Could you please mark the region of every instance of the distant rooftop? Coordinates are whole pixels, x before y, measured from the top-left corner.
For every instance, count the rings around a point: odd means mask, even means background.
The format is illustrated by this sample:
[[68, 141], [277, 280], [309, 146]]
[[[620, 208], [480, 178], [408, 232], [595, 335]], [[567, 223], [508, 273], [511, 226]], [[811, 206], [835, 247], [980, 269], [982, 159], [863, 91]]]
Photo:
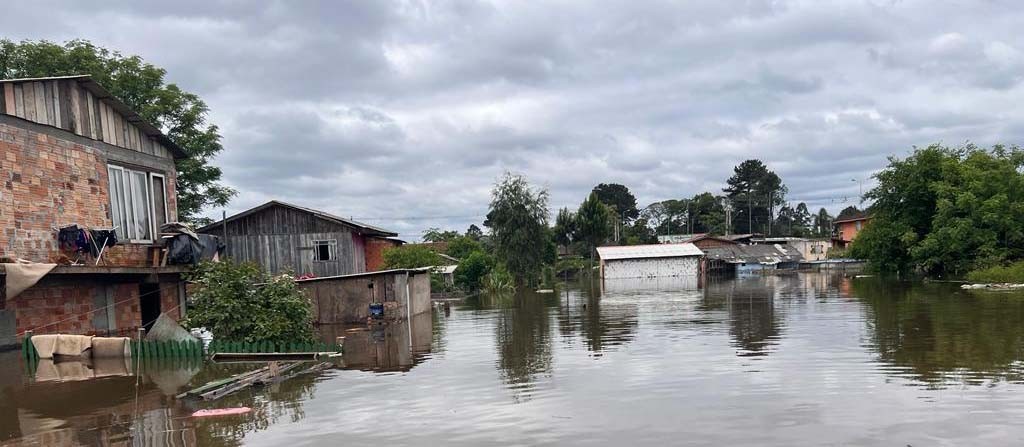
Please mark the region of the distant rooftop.
[[611, 246], [599, 247], [596, 249], [601, 260], [636, 259], [674, 257], [702, 256], [703, 252], [698, 247], [691, 243], [674, 244], [637, 245], [629, 246]]

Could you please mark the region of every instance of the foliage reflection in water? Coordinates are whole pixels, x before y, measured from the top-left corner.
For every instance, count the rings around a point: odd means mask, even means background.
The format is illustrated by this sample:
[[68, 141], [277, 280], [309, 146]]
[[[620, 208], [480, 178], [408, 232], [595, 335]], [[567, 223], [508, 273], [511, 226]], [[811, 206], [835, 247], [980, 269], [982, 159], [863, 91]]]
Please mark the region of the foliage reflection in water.
[[[72, 382], [48, 382], [16, 369], [18, 353], [5, 354], [0, 412], [0, 442], [56, 444], [112, 444], [129, 439], [140, 445], [331, 445], [339, 443], [387, 443], [398, 445], [556, 444], [560, 445], [607, 444], [662, 445], [683, 439], [696, 444], [761, 445], [832, 444], [885, 445], [1004, 444], [1024, 435], [1016, 422], [1024, 409], [1022, 374], [1024, 345], [1024, 294], [963, 292], [954, 285], [899, 282], [884, 279], [805, 273], [707, 281], [679, 280], [592, 282], [559, 286], [553, 294], [521, 292], [511, 296], [476, 296], [408, 324], [362, 330], [321, 327], [325, 339], [346, 335], [346, 354], [336, 370], [291, 380], [261, 391], [238, 393], [212, 405], [181, 402], [169, 397], [180, 390], [245, 368], [231, 365], [143, 365], [137, 401], [134, 375]], [[251, 415], [214, 420], [194, 420], [186, 417], [198, 407], [252, 406]]]

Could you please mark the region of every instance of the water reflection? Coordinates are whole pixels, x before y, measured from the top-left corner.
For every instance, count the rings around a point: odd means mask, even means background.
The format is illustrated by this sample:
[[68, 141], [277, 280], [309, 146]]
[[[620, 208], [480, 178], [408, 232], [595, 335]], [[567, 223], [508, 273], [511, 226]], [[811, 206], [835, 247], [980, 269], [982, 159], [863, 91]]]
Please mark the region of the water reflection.
[[965, 292], [950, 284], [920, 284], [900, 283], [874, 278], [860, 278], [849, 281], [853, 292], [865, 305], [870, 347], [882, 361], [895, 365], [894, 373], [935, 386], [945, 384], [962, 384], [979, 385], [989, 381], [1021, 381], [1024, 344], [1024, 293]]
[[[489, 445], [493, 444], [546, 445], [673, 445], [681, 439], [700, 445], [1005, 445], [1024, 434], [1016, 423], [1023, 411], [1021, 370], [1024, 351], [1024, 294], [970, 294], [948, 285], [900, 283], [882, 279], [802, 273], [778, 276], [717, 280], [699, 284], [651, 281], [568, 284], [553, 294], [522, 293], [511, 297], [478, 297], [409, 324], [350, 332], [342, 328], [321, 327], [323, 339], [346, 336], [346, 351], [335, 371], [288, 380], [263, 390], [238, 393], [212, 404], [174, 400], [174, 392], [250, 368], [246, 365], [143, 365], [140, 375], [127, 375], [112, 364], [110, 376], [71, 382], [46, 381], [47, 374], [24, 375], [15, 352], [0, 359], [0, 442], [53, 445], [279, 445], [286, 444]], [[188, 417], [196, 408], [252, 406], [253, 414], [227, 419], [197, 420]], [[955, 399], [944, 389], [956, 385]]]
[[529, 399], [531, 391], [539, 376], [550, 376], [553, 358], [552, 343], [553, 309], [558, 309], [559, 301], [557, 294], [538, 294], [531, 292], [522, 292], [510, 297], [502, 298], [509, 301], [500, 311], [495, 322], [495, 340], [498, 357], [498, 367], [503, 381], [512, 386], [517, 400]]
[[423, 360], [426, 354], [430, 353], [434, 335], [442, 327], [433, 325], [434, 318], [431, 313], [422, 313], [409, 320], [380, 325], [362, 326], [323, 325], [318, 328], [320, 339], [325, 342], [332, 343], [340, 336], [345, 337], [341, 368], [381, 372], [401, 372], [408, 371]]

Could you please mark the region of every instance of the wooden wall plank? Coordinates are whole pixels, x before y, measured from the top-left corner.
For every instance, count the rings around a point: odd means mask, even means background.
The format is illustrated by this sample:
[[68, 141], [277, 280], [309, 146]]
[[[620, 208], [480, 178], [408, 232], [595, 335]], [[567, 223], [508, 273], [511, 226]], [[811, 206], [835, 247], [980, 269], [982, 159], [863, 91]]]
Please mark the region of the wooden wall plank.
[[61, 122], [61, 128], [69, 131], [75, 134], [77, 128], [73, 118], [74, 116], [74, 103], [70, 92], [69, 81], [67, 80], [63, 80], [57, 83]]
[[34, 86], [30, 83], [23, 83], [22, 86], [24, 97], [24, 109], [25, 111], [24, 118], [34, 122], [37, 121], [35, 107], [35, 93]]
[[20, 84], [14, 84], [13, 88], [15, 96], [15, 115], [22, 118], [25, 118], [24, 101], [23, 86]]
[[37, 83], [42, 91], [42, 95], [39, 95], [43, 98], [42, 105], [43, 110], [41, 114], [42, 119], [41, 123], [53, 126], [55, 123], [52, 106], [53, 102], [52, 90], [49, 87], [49, 83], [44, 82]]
[[47, 118], [45, 100], [45, 90], [42, 82], [34, 81], [32, 85], [35, 91], [35, 104], [36, 122], [47, 124]]
[[9, 83], [5, 83], [0, 85], [0, 89], [2, 89], [3, 100], [2, 101], [2, 113], [7, 114], [13, 115], [14, 113], [13, 87]]
[[7, 82], [4, 86], [4, 100], [6, 104], [7, 112], [9, 114], [15, 114], [16, 107], [15, 109], [14, 89], [14, 85]]
[[97, 139], [96, 131], [97, 127], [97, 121], [98, 117], [95, 112], [95, 105], [92, 97], [86, 89], [79, 87], [79, 90], [81, 95], [83, 110], [83, 123], [85, 131], [84, 135], [90, 138]]
[[48, 84], [51, 90], [51, 105], [54, 125], [59, 128], [63, 128], [61, 116], [61, 102], [59, 92], [59, 81], [54, 80], [49, 82]]

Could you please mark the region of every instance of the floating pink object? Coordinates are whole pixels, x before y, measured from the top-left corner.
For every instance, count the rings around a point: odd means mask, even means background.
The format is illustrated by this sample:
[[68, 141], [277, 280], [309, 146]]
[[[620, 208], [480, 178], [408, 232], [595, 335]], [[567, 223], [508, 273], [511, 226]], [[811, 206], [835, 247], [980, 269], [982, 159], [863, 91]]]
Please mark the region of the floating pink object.
[[203, 417], [220, 416], [244, 414], [250, 412], [252, 408], [246, 407], [237, 407], [235, 408], [209, 409], [199, 410], [193, 413], [191, 417]]

